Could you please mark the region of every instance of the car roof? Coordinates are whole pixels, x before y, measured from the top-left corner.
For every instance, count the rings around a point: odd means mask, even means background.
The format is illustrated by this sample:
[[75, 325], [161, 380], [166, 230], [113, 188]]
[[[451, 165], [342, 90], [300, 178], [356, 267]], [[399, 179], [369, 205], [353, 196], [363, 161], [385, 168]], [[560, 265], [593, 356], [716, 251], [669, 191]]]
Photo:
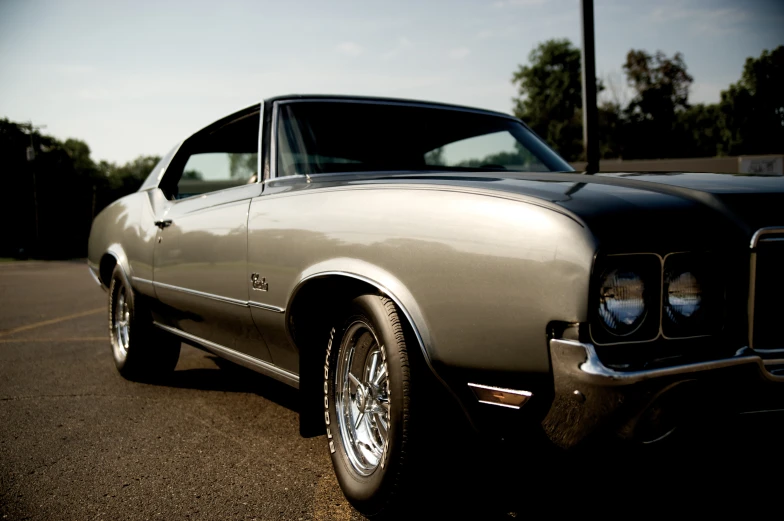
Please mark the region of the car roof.
[[334, 101], [348, 101], [371, 102], [402, 104], [413, 106], [433, 107], [447, 109], [476, 112], [491, 115], [503, 117], [518, 120], [513, 116], [506, 113], [474, 107], [430, 101], [400, 98], [370, 96], [350, 95], [306, 94], [285, 94], [264, 99], [263, 103], [271, 103], [277, 101], [313, 100]]

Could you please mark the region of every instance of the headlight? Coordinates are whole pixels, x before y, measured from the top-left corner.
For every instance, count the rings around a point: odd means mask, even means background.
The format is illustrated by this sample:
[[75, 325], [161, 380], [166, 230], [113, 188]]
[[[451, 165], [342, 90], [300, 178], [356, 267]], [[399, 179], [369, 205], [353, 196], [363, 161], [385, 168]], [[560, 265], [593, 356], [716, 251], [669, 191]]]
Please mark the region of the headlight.
[[720, 275], [717, 270], [717, 260], [708, 254], [678, 253], [666, 256], [664, 260], [663, 287], [663, 309], [662, 332], [666, 338], [681, 338], [713, 334], [721, 328], [724, 305], [724, 286]]
[[653, 341], [659, 335], [661, 310], [661, 290], [662, 272], [661, 257], [655, 254], [612, 254], [599, 258], [594, 269], [598, 276], [594, 282], [592, 290], [592, 306], [590, 322], [590, 336], [597, 345], [623, 344]]
[[724, 316], [727, 312], [726, 280], [728, 271], [722, 256], [707, 252], [677, 252], [661, 256], [655, 253], [609, 254], [598, 258], [594, 267], [595, 277], [592, 282], [590, 302], [589, 330], [592, 341], [599, 346], [627, 345], [673, 339], [684, 339], [714, 335], [724, 328]]
[[643, 278], [633, 271], [626, 269], [612, 269], [605, 273], [600, 283], [599, 298], [599, 315], [605, 328], [611, 333], [618, 336], [628, 335], [637, 330], [644, 319], [646, 313], [645, 290], [645, 284]]
[[703, 295], [698, 278], [690, 271], [682, 271], [680, 272], [668, 274], [668, 278], [665, 282], [666, 292], [664, 306], [666, 315], [674, 324], [683, 325], [687, 322], [696, 318], [702, 306]]

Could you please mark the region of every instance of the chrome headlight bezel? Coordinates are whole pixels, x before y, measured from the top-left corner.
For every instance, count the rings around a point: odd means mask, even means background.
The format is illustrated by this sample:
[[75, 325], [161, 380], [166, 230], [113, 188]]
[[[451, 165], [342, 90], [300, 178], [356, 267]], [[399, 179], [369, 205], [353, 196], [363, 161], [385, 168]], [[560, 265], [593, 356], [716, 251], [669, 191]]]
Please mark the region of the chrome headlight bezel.
[[[662, 315], [661, 324], [662, 336], [667, 339], [687, 338], [712, 335], [722, 330], [725, 305], [725, 286], [715, 260], [707, 253], [671, 253], [663, 258], [662, 291]], [[685, 283], [684, 278], [692, 278], [695, 285], [688, 293], [694, 295], [699, 294], [699, 305], [692, 296], [692, 308], [689, 313], [679, 312], [678, 306], [683, 306], [683, 302], [675, 302], [676, 292], [673, 287], [674, 283]], [[687, 298], [682, 289], [676, 290]]]
[[[641, 253], [643, 254], [615, 254], [607, 255], [598, 260], [594, 272], [599, 275], [594, 277], [591, 304], [590, 333], [593, 341], [599, 345], [606, 345], [652, 341], [658, 336], [661, 310], [661, 258], [655, 254]], [[602, 294], [606, 289], [605, 280], [614, 273], [625, 273], [621, 278], [628, 280], [633, 273], [639, 278], [642, 288], [639, 292], [643, 307], [638, 318], [620, 327], [613, 327], [606, 319], [606, 296]], [[632, 288], [636, 293], [639, 288]]]

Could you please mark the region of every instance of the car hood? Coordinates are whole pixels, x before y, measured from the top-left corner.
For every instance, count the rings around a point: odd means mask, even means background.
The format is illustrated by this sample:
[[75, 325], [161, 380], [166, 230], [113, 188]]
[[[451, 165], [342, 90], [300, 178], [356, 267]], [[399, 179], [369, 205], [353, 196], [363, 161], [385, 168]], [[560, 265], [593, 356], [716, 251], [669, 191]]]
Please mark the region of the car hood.
[[701, 173], [620, 173], [589, 175], [574, 173], [494, 173], [482, 172], [467, 174], [432, 174], [401, 176], [411, 179], [415, 177], [424, 181], [491, 190], [531, 197], [552, 203], [578, 218], [590, 229], [604, 247], [611, 249], [672, 251], [676, 249], [714, 248], [720, 245], [746, 245], [755, 231], [763, 227], [784, 226], [784, 177]]

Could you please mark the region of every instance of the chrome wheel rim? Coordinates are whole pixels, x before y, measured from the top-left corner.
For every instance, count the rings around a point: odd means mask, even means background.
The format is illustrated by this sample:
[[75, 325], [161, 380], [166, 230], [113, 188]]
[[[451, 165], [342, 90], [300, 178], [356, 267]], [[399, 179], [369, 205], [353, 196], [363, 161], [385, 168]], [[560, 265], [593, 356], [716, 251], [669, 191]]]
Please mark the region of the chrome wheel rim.
[[130, 312], [126, 297], [126, 291], [123, 286], [118, 291], [115, 300], [113, 312], [113, 348], [115, 357], [121, 362], [126, 358], [129, 344], [130, 326]]
[[361, 321], [356, 321], [347, 328], [339, 353], [335, 382], [335, 403], [342, 443], [349, 460], [355, 471], [364, 477], [372, 474], [380, 464], [389, 438], [389, 412], [390, 408], [388, 371], [385, 352], [369, 325]]

